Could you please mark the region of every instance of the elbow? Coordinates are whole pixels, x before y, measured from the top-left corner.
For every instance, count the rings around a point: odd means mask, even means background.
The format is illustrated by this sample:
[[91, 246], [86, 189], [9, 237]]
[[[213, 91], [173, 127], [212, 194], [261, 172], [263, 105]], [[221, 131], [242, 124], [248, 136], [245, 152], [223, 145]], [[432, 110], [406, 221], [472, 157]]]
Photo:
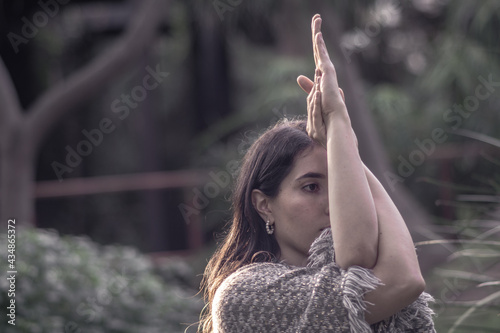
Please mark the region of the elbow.
[[409, 274], [408, 275], [408, 284], [411, 289], [414, 290], [414, 293], [417, 294], [416, 298], [424, 291], [426, 287], [426, 283], [424, 279], [420, 270], [419, 266], [418, 265], [408, 270]]
[[413, 283], [413, 288], [414, 288], [417, 295], [416, 298], [421, 295], [424, 291], [426, 287], [426, 283], [424, 279], [420, 273], [419, 276]]
[[406, 295], [408, 305], [412, 303], [417, 300], [420, 295], [425, 291], [426, 285], [425, 281], [421, 274], [415, 274], [417, 275], [410, 276], [401, 284], [399, 289], [401, 293]]

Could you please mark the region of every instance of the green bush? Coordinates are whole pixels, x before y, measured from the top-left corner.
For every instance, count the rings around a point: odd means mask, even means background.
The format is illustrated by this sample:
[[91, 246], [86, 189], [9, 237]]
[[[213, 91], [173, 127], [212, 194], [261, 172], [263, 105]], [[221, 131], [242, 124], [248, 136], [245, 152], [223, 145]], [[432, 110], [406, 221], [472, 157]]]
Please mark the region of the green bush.
[[[69, 332], [73, 333], [82, 332], [183, 332], [188, 324], [195, 323], [203, 305], [199, 298], [194, 296], [196, 290], [189, 287], [185, 280], [191, 273], [187, 265], [179, 262], [161, 269], [161, 277], [148, 257], [141, 254], [131, 247], [119, 246], [101, 246], [84, 237], [59, 236], [56, 232], [38, 229], [16, 229], [16, 289], [15, 293], [16, 315], [15, 326], [8, 324], [5, 314], [0, 323], [0, 331], [8, 333], [13, 332]], [[4, 277], [0, 282], [0, 306], [5, 310], [11, 299], [6, 295], [10, 285]], [[7, 272], [7, 236], [1, 233], [0, 238], [1, 267], [3, 272]]]

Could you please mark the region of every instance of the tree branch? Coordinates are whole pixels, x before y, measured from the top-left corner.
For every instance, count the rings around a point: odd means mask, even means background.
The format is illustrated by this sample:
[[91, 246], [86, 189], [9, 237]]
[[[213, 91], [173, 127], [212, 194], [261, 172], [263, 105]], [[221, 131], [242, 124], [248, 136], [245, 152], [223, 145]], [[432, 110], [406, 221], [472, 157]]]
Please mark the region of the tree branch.
[[35, 145], [39, 145], [45, 136], [61, 116], [98, 92], [115, 77], [149, 48], [164, 14], [163, 7], [165, 1], [159, 0], [144, 0], [142, 7], [128, 27], [123, 36], [112, 46], [97, 57], [90, 63], [70, 76], [67, 80], [58, 83], [40, 97], [29, 110], [27, 121], [28, 133], [32, 134], [31, 142]]
[[22, 108], [18, 99], [16, 90], [10, 75], [2, 59], [0, 57], [0, 100], [2, 104], [0, 107], [0, 130], [3, 134], [7, 128], [13, 123], [20, 119], [22, 115]]

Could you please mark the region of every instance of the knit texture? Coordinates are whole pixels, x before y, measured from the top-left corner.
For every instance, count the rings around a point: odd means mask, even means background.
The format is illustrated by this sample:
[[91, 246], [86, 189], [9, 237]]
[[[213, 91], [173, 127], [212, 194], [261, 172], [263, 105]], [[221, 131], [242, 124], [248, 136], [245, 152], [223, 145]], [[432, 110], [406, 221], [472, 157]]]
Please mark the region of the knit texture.
[[345, 270], [341, 269], [334, 260], [333, 242], [330, 229], [326, 229], [312, 244], [307, 267], [291, 267], [283, 263], [257, 263], [244, 266], [228, 277], [217, 290], [212, 305], [213, 325], [215, 333], [252, 332], [292, 332], [296, 333], [337, 332], [435, 332], [432, 317], [433, 313], [427, 303], [434, 299], [424, 292], [415, 302], [386, 320], [370, 326], [364, 319], [365, 303], [362, 297], [365, 293], [376, 288], [381, 283], [370, 270], [355, 265]]

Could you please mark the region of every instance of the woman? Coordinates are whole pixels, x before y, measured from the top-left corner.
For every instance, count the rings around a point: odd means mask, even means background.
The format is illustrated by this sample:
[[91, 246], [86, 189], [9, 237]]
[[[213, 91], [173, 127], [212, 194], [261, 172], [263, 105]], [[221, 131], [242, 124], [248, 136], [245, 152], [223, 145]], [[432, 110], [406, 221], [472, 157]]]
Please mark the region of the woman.
[[308, 121], [284, 121], [262, 135], [251, 147], [244, 158], [233, 196], [233, 223], [223, 243], [208, 264], [203, 282], [207, 304], [199, 329], [203, 332], [379, 332], [435, 332], [427, 302], [433, 299], [422, 291], [425, 287], [411, 237], [399, 212], [378, 180], [364, 165], [359, 156], [356, 139], [336, 76], [320, 31], [321, 17], [315, 14], [312, 21], [313, 45], [316, 69], [314, 82], [303, 76], [298, 77], [298, 84], [307, 92]]

